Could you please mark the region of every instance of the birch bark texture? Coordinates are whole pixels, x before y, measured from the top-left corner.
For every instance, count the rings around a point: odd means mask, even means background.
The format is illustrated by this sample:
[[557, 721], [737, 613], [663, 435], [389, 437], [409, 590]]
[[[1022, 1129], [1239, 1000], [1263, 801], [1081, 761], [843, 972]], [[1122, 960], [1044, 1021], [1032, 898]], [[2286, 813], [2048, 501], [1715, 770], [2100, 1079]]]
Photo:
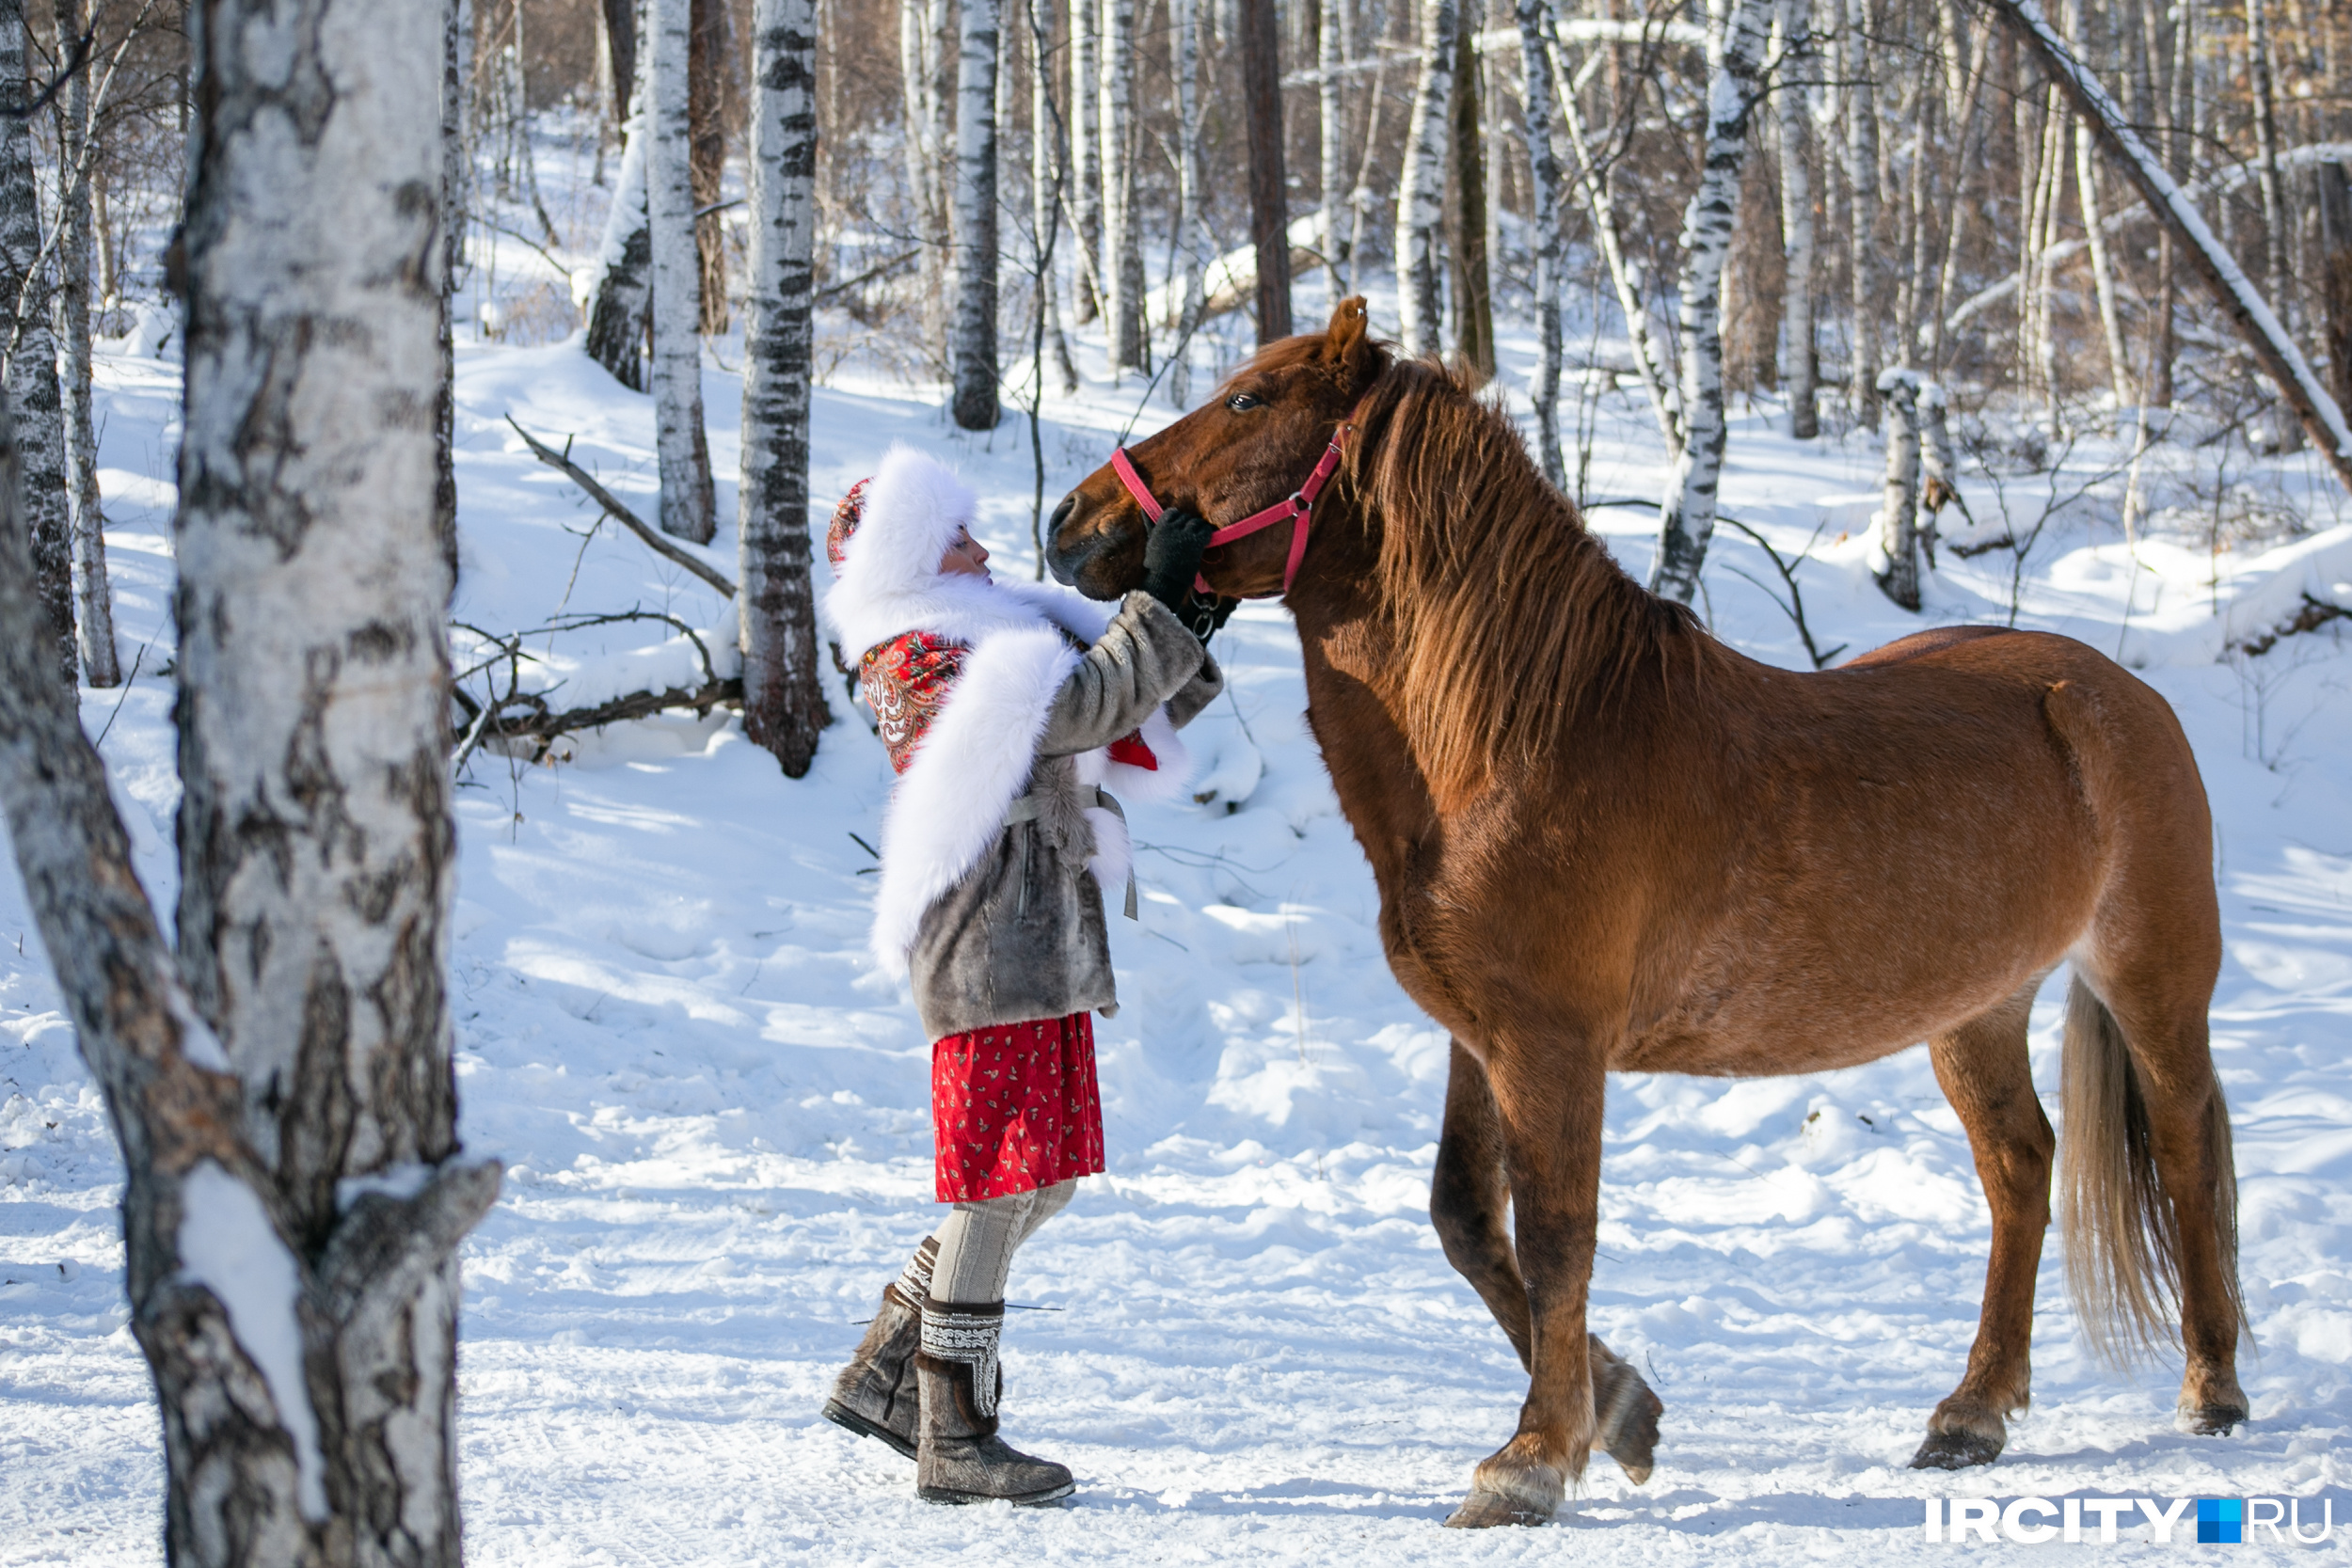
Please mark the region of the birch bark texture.
[[759, 0], [754, 11], [750, 143], [751, 231], [739, 520], [739, 615], [743, 660], [745, 731], [792, 779], [806, 775], [830, 716], [820, 684], [809, 536], [809, 430], [812, 374], [818, 124], [816, 91], [816, 0]]
[[1404, 166], [1397, 209], [1395, 245], [1402, 347], [1407, 356], [1434, 356], [1439, 352], [1442, 312], [1439, 235], [1443, 219], [1446, 138], [1454, 80], [1454, 39], [1459, 22], [1457, 0], [1423, 0], [1421, 12], [1422, 58], [1403, 150]]
[[1102, 167], [1094, 108], [1099, 94], [1095, 0], [1070, 0], [1071, 81], [1067, 132], [1070, 146], [1071, 193], [1080, 265], [1076, 278], [1076, 321], [1082, 325], [1095, 320], [1102, 309], [1096, 278], [1102, 248]]
[[1102, 0], [1098, 121], [1101, 154], [1103, 229], [1099, 277], [1107, 296], [1104, 306], [1113, 381], [1125, 371], [1147, 369], [1148, 344], [1144, 323], [1145, 281], [1136, 200], [1134, 105], [1135, 53], [1135, 0]]
[[1845, 30], [1842, 39], [1847, 84], [1845, 98], [1846, 166], [1849, 188], [1851, 315], [1850, 385], [1857, 418], [1864, 423], [1875, 422], [1879, 358], [1878, 324], [1883, 269], [1879, 250], [1877, 219], [1880, 204], [1879, 141], [1868, 0], [1844, 0]]
[[41, 639], [50, 655], [51, 677], [70, 691], [78, 686], [79, 659], [74, 629], [71, 517], [62, 398], [50, 318], [51, 295], [41, 232], [41, 198], [35, 169], [32, 134], [24, 114], [27, 99], [27, 30], [22, 3], [0, 5], [0, 306], [5, 306], [6, 391], [16, 420], [20, 504], [45, 619]]
[[1687, 604], [1694, 597], [1715, 521], [1717, 493], [1727, 436], [1722, 340], [1723, 277], [1734, 235], [1750, 119], [1767, 86], [1762, 68], [1768, 21], [1768, 0], [1716, 0], [1710, 14], [1708, 116], [1700, 178], [1686, 210], [1681, 244], [1684, 259], [1680, 282], [1681, 404], [1684, 436], [1661, 502], [1659, 544], [1650, 583], [1651, 591]]
[[1051, 47], [1055, 25], [1052, 0], [1028, 0], [1026, 12], [1031, 48], [1031, 196], [1033, 234], [1036, 250], [1037, 325], [1050, 341], [1060, 389], [1065, 397], [1076, 394], [1080, 384], [1064, 330], [1055, 265], [1061, 205], [1067, 195], [1066, 164], [1052, 98]]
[[1178, 209], [1176, 224], [1176, 250], [1182, 277], [1182, 304], [1168, 370], [1169, 402], [1177, 409], [1188, 408], [1191, 399], [1190, 342], [1200, 323], [1203, 305], [1204, 254], [1211, 243], [1205, 233], [1200, 150], [1201, 119], [1199, 82], [1200, 16], [1199, 0], [1170, 0], [1178, 118]]
[[1921, 381], [1915, 371], [1899, 366], [1883, 372], [1879, 382], [1886, 466], [1872, 561], [1873, 578], [1886, 597], [1904, 610], [1917, 610], [1921, 606], [1916, 524], [1921, 462], [1918, 419]]
[[652, 239], [647, 201], [648, 104], [650, 53], [643, 27], [637, 27], [631, 55], [636, 70], [628, 91], [628, 109], [622, 132], [624, 144], [598, 255], [585, 344], [588, 354], [628, 388], [644, 393], [648, 388], [644, 354], [651, 295]]
[[[111, 612], [92, 405], [92, 353], [90, 306], [93, 211], [91, 181], [91, 102], [87, 69], [72, 74], [60, 103], [58, 200], [56, 326], [62, 348], [61, 391], [78, 646], [84, 678], [94, 689], [118, 687], [121, 679]], [[89, 21], [87, 0], [58, 0], [56, 12], [61, 50], [81, 37]]]
[[1560, 301], [1562, 290], [1562, 167], [1554, 147], [1550, 67], [1545, 30], [1546, 0], [1516, 0], [1515, 14], [1521, 40], [1524, 133], [1530, 162], [1532, 207], [1531, 228], [1534, 258], [1534, 290], [1539, 356], [1531, 394], [1535, 418], [1539, 461], [1547, 479], [1557, 488], [1565, 484], [1558, 425], [1558, 407], [1562, 353]]
[[996, 95], [1000, 49], [999, 0], [961, 0], [955, 214], [956, 282], [952, 416], [961, 429], [992, 431], [999, 420], [997, 157]]
[[470, 158], [466, 133], [469, 80], [473, 40], [471, 0], [443, 0], [443, 40], [439, 102], [443, 265], [439, 323], [440, 383], [436, 401], [437, 517], [444, 556], [453, 584], [458, 572], [457, 488], [454, 468], [454, 326], [455, 294], [463, 265]]
[[[437, 521], [435, 410], [439, 375], [442, 15], [439, 8], [201, 0], [189, 12], [199, 75], [182, 238], [186, 341], [175, 603], [180, 775], [178, 971], [188, 995], [135, 998], [143, 1015], [106, 1029], [112, 996], [83, 1004], [101, 1028], [83, 1037], [110, 1093], [135, 1190], [125, 1208], [134, 1323], [164, 1399], [169, 1556], [181, 1563], [453, 1563], [460, 1560], [454, 1474], [455, 1244], [496, 1195], [497, 1167], [460, 1160], [445, 976], [453, 864], [444, 609], [452, 587]], [[148, 942], [118, 882], [93, 861], [119, 955], [137, 964]], [[139, 1072], [171, 1076], [176, 1099], [127, 1099]], [[62, 967], [121, 972], [76, 953]]]
[[659, 523], [663, 531], [697, 543], [707, 543], [715, 533], [715, 497], [705, 428], [701, 379], [701, 266], [694, 235], [690, 120], [691, 0], [651, 0], [645, 50], [650, 59], [645, 168], [652, 263], [652, 371], [660, 489]]
[[1814, 304], [1816, 251], [1808, 122], [1808, 90], [1804, 80], [1814, 59], [1809, 0], [1779, 0], [1781, 77], [1776, 96], [1784, 245], [1784, 274], [1780, 378], [1788, 404], [1791, 437], [1810, 440], [1819, 436], [1818, 390]]

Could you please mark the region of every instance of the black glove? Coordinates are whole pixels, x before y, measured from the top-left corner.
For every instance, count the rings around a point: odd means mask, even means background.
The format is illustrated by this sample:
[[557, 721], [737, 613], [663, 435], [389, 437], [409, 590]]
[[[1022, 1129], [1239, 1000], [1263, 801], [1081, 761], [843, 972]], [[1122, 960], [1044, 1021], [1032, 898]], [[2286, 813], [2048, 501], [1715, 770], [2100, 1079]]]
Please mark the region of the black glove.
[[1200, 563], [1216, 529], [1202, 517], [1184, 507], [1168, 507], [1151, 529], [1145, 550], [1142, 588], [1182, 619], [1186, 616]]

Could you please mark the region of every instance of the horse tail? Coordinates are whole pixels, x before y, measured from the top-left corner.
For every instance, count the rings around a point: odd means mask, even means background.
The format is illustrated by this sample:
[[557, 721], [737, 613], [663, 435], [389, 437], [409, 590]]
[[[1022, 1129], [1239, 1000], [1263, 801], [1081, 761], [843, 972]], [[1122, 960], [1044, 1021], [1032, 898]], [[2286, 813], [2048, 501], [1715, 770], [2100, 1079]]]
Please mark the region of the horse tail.
[[[2163, 1191], [2140, 1076], [2115, 1017], [2077, 973], [2070, 982], [2062, 1060], [2059, 1222], [2071, 1295], [2087, 1341], [2100, 1358], [2118, 1365], [2177, 1338], [2181, 1240], [2177, 1214]], [[2236, 1198], [2233, 1140], [2226, 1101], [2217, 1079], [2206, 1102], [2203, 1132], [2217, 1251], [2235, 1323], [2247, 1321], [2237, 1273]]]

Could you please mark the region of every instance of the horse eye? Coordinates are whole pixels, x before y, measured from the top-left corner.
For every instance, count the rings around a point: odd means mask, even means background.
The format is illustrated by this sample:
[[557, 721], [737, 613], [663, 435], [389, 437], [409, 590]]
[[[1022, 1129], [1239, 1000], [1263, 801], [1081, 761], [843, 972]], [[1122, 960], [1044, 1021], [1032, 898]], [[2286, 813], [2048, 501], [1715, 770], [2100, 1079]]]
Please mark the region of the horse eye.
[[1245, 392], [1238, 392], [1228, 398], [1226, 405], [1230, 410], [1237, 413], [1245, 412], [1262, 405], [1262, 400], [1251, 394]]

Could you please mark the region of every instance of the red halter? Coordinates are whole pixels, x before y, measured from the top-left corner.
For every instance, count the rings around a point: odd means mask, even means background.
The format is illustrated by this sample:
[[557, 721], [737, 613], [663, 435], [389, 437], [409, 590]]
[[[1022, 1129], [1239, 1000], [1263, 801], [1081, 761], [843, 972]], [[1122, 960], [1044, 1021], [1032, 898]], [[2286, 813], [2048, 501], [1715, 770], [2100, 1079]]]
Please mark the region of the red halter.
[[[1209, 541], [1210, 548], [1228, 544], [1282, 521], [1296, 518], [1283, 577], [1283, 591], [1286, 594], [1295, 580], [1308, 545], [1313, 506], [1320, 492], [1342, 462], [1342, 441], [1355, 429], [1352, 420], [1338, 427], [1318, 462], [1299, 488], [1280, 502], [1215, 531]], [[1152, 494], [1121, 447], [1114, 451], [1111, 467], [1151, 522], [1157, 522], [1165, 509]], [[1211, 592], [1204, 578], [1196, 576], [1196, 591], [1205, 594]]]

